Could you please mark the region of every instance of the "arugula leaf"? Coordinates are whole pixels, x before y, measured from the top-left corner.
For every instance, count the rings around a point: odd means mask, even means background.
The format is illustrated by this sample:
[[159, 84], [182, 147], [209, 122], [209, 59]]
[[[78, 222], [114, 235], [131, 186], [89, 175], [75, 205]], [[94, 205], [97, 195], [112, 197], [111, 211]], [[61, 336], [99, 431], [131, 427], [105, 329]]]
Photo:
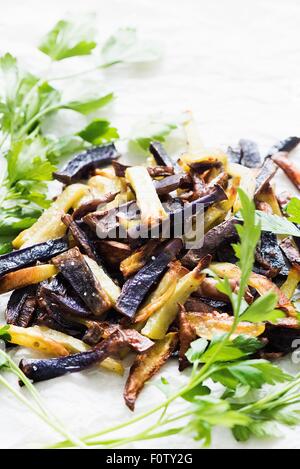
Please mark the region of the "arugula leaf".
[[276, 234], [289, 235], [297, 237], [300, 237], [300, 230], [289, 220], [287, 218], [276, 215], [270, 214], [256, 210], [257, 219], [261, 222], [261, 227], [263, 231], [270, 231]]
[[85, 24], [73, 22], [66, 20], [60, 20], [47, 34], [39, 45], [39, 50], [48, 55], [53, 61], [59, 61], [71, 57], [76, 56], [89, 55], [96, 46], [94, 30], [89, 26]]
[[300, 224], [300, 199], [296, 197], [293, 197], [289, 202], [286, 208], [286, 211], [289, 216], [288, 219], [291, 222], [295, 223]]
[[105, 119], [95, 119], [89, 124], [81, 131], [78, 134], [82, 139], [94, 145], [99, 145], [106, 142], [109, 142], [118, 138], [120, 138], [116, 128], [110, 126], [110, 122]]
[[270, 291], [262, 296], [256, 299], [241, 315], [241, 321], [260, 322], [269, 321], [273, 322], [280, 318], [285, 317], [285, 315], [281, 310], [275, 310], [278, 299], [276, 293], [272, 291]]
[[114, 93], [109, 93], [103, 96], [93, 95], [83, 96], [80, 100], [72, 101], [61, 106], [63, 108], [70, 109], [85, 115], [92, 113], [105, 106], [111, 102], [114, 98]]
[[132, 28], [120, 28], [111, 36], [110, 36], [103, 46], [101, 52], [103, 63], [102, 67], [108, 67], [115, 64], [122, 63], [141, 63], [157, 61], [162, 56], [157, 46], [153, 43], [142, 40], [138, 37], [136, 29]]

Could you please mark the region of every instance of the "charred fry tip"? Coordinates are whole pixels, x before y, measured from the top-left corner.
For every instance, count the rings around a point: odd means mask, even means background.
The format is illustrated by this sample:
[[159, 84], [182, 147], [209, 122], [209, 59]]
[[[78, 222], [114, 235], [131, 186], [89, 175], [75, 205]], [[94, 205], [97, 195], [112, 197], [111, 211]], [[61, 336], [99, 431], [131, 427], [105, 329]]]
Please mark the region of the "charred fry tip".
[[194, 270], [195, 270], [196, 275], [198, 275], [202, 274], [202, 270], [208, 267], [212, 260], [212, 255], [208, 254], [201, 259], [200, 260]]

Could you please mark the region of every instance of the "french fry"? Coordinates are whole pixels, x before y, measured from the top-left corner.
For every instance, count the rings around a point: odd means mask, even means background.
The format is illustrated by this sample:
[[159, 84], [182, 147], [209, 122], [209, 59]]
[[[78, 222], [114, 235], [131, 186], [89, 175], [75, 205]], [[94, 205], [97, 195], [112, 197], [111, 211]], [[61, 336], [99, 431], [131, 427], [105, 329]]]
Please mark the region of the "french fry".
[[126, 278], [132, 275], [142, 268], [147, 262], [149, 258], [152, 254], [158, 245], [160, 241], [155, 239], [153, 239], [148, 241], [145, 245], [135, 251], [125, 259], [121, 262], [120, 267], [121, 272]]
[[178, 339], [177, 333], [168, 333], [163, 339], [156, 342], [155, 345], [146, 352], [137, 356], [130, 370], [129, 376], [126, 383], [124, 393], [124, 398], [127, 405], [131, 410], [134, 410], [136, 399], [147, 381], [156, 374], [168, 359], [177, 345]]
[[[277, 307], [282, 309], [286, 311], [288, 315], [293, 317], [297, 315], [296, 311], [290, 300], [286, 296], [271, 280], [261, 275], [254, 273], [252, 273], [249, 278], [248, 285], [256, 289], [259, 294], [263, 295], [270, 291], [274, 291], [278, 297]], [[229, 279], [234, 279], [239, 280], [241, 273], [239, 267], [233, 264], [227, 263], [211, 263], [210, 267], [212, 271], [222, 278], [226, 277]]]
[[[210, 340], [216, 335], [224, 334], [229, 332], [232, 326], [234, 318], [225, 313], [221, 314], [216, 312], [212, 313], [194, 312], [187, 312], [186, 315], [187, 320], [198, 336]], [[265, 325], [262, 323], [252, 323], [244, 321], [239, 323], [235, 332], [231, 337], [232, 339], [241, 334], [256, 337], [262, 335], [265, 329]]]
[[[8, 332], [10, 336], [9, 342], [17, 345], [34, 349], [53, 357], [60, 356], [66, 356], [73, 353], [83, 352], [89, 350], [91, 347], [80, 340], [63, 333], [44, 326], [35, 326], [26, 328], [10, 325]], [[123, 375], [124, 369], [122, 362], [113, 358], [109, 357], [98, 365], [101, 367], [114, 372], [120, 375]]]
[[26, 328], [10, 325], [8, 331], [10, 338], [9, 342], [17, 345], [26, 347], [31, 348], [55, 357], [58, 356], [67, 356], [69, 352], [65, 345], [56, 341], [53, 337], [47, 335], [47, 331], [43, 331], [39, 326], [35, 326]]
[[150, 295], [146, 302], [138, 312], [134, 319], [134, 323], [137, 323], [145, 321], [167, 302], [174, 293], [176, 288], [176, 282], [189, 271], [182, 266], [179, 261], [173, 263], [169, 269], [160, 282], [158, 286], [154, 292]]
[[97, 279], [113, 305], [115, 305], [119, 296], [121, 291], [118, 285], [116, 285], [113, 281], [95, 261], [87, 256], [84, 257], [91, 270]]
[[0, 280], [0, 294], [5, 293], [9, 291], [23, 287], [33, 284], [37, 284], [57, 274], [58, 270], [54, 265], [50, 264], [42, 264], [37, 266], [29, 267], [25, 268], [17, 271], [11, 272], [3, 276]]
[[299, 267], [292, 266], [290, 270], [287, 278], [280, 288], [282, 292], [287, 298], [291, 299], [295, 292], [300, 281], [300, 271]]
[[58, 238], [64, 235], [67, 228], [61, 220], [62, 215], [68, 212], [70, 208], [75, 207], [77, 201], [83, 197], [88, 191], [88, 186], [81, 184], [72, 184], [65, 189], [57, 198], [48, 209], [44, 211], [40, 218], [36, 221], [32, 227], [20, 233], [17, 238], [13, 241], [13, 247], [15, 248], [26, 247], [52, 239]]
[[185, 275], [177, 281], [175, 292], [164, 305], [151, 316], [142, 330], [142, 334], [143, 334], [152, 339], [161, 339], [165, 336], [168, 329], [171, 324], [175, 319], [178, 311], [178, 304], [184, 304], [193, 291], [196, 291], [205, 277], [205, 275], [200, 272], [210, 263], [211, 256], [205, 256], [193, 270]]
[[137, 166], [127, 168], [125, 175], [127, 180], [133, 189], [136, 195], [137, 204], [141, 213], [141, 223], [147, 225], [152, 225], [167, 217], [167, 215], [156, 192], [155, 187], [146, 167]]
[[[240, 182], [239, 183], [239, 188], [243, 189], [252, 200], [254, 196], [256, 184], [255, 174], [253, 170], [236, 163], [230, 163], [228, 168], [228, 172], [231, 176], [235, 178], [239, 178]], [[239, 197], [237, 197], [235, 202], [233, 206], [233, 212], [236, 213], [241, 207], [241, 203]]]

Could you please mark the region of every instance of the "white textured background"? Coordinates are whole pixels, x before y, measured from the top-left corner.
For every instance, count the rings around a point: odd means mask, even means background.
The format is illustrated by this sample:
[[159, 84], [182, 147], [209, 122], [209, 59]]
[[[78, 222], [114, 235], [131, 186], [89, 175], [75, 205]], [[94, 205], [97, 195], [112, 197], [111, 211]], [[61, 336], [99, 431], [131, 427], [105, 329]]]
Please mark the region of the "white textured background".
[[[25, 65], [34, 71], [46, 68], [47, 60], [34, 47], [42, 35], [59, 19], [67, 14], [95, 13], [99, 36], [103, 39], [116, 28], [122, 26], [137, 26], [144, 35], [159, 41], [164, 45], [164, 61], [153, 69], [140, 72], [121, 70], [107, 71], [104, 77], [118, 94], [113, 113], [113, 121], [126, 133], [133, 123], [159, 111], [176, 114], [187, 109], [193, 110], [204, 140], [210, 144], [234, 143], [241, 137], [254, 138], [266, 149], [279, 138], [299, 133], [300, 103], [299, 73], [300, 69], [300, 2], [296, 0], [95, 0], [52, 0], [48, 2], [36, 0], [0, 0], [0, 53], [9, 51], [19, 57]], [[51, 407], [71, 428], [89, 432], [130, 416], [122, 401], [122, 379], [113, 375], [90, 371], [41, 384], [37, 386]], [[1, 437], [0, 447], [31, 446], [55, 440], [55, 436], [46, 427], [0, 390]], [[255, 444], [251, 442], [242, 447], [299, 447], [299, 431], [288, 430], [282, 440]], [[197, 447], [196, 443], [184, 437], [144, 444], [143, 446], [167, 448]], [[137, 411], [142, 411], [159, 399], [160, 394], [154, 387], [148, 387], [138, 403]], [[213, 447], [238, 447], [227, 431], [219, 431], [214, 434]], [[165, 374], [176, 373], [175, 366], [165, 368]], [[286, 177], [281, 176], [276, 180], [283, 185]]]

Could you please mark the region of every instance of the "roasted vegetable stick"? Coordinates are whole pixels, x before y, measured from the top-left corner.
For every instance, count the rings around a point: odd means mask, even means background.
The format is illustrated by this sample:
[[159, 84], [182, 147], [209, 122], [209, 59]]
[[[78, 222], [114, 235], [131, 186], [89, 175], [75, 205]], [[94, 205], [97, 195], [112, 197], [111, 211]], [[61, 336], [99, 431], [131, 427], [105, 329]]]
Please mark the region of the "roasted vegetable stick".
[[17, 345], [31, 348], [55, 357], [58, 356], [67, 356], [69, 353], [68, 349], [65, 345], [65, 343], [61, 343], [57, 341], [53, 336], [47, 334], [49, 328], [43, 328], [36, 326], [26, 328], [20, 327], [14, 325], [10, 325], [8, 331], [10, 337], [9, 342]]
[[274, 214], [280, 216], [282, 216], [282, 212], [279, 204], [273, 189], [271, 185], [267, 183], [264, 187], [255, 197], [256, 202], [262, 202], [266, 203], [271, 207], [273, 215]]
[[121, 272], [126, 278], [132, 275], [145, 266], [151, 256], [157, 247], [160, 241], [156, 239], [151, 239], [144, 245], [140, 248], [135, 251], [129, 256], [121, 262], [120, 267]]
[[147, 300], [145, 305], [140, 309], [134, 319], [134, 323], [145, 321], [153, 314], [174, 294], [176, 287], [176, 282], [189, 271], [183, 267], [179, 261], [173, 263], [169, 269], [160, 282], [158, 286], [155, 291], [151, 294]]
[[169, 263], [177, 256], [182, 247], [182, 242], [179, 238], [169, 241], [164, 247], [163, 251], [154, 259], [150, 261], [137, 273], [126, 281], [122, 288], [120, 296], [116, 305], [116, 309], [122, 314], [128, 317], [133, 318], [148, 294], [157, 284], [163, 275], [167, 268]]
[[152, 339], [162, 339], [166, 334], [169, 327], [176, 317], [178, 310], [178, 304], [184, 304], [193, 291], [196, 291], [205, 277], [205, 274], [201, 274], [201, 271], [208, 266], [212, 256], [208, 255], [199, 262], [195, 269], [187, 274], [178, 281], [176, 287], [174, 294], [170, 298], [164, 305], [149, 318], [145, 326], [142, 330], [142, 334], [143, 334]]
[[[43, 336], [53, 340], [61, 345], [66, 348], [69, 353], [74, 353], [83, 352], [91, 349], [91, 347], [81, 340], [75, 338], [71, 336], [55, 330], [48, 328], [44, 326], [35, 326], [31, 329], [39, 330]], [[116, 373], [123, 376], [124, 371], [124, 367], [121, 361], [111, 357], [109, 357], [99, 364], [100, 368], [101, 367]]]
[[[251, 199], [253, 198], [255, 190], [256, 185], [256, 181], [254, 173], [252, 169], [244, 167], [240, 165], [235, 163], [230, 163], [228, 171], [231, 176], [235, 178], [240, 178], [239, 187], [244, 190]], [[237, 197], [233, 207], [234, 214], [241, 208], [241, 203], [239, 197]]]
[[[287, 312], [289, 316], [296, 316], [296, 312], [294, 307], [290, 301], [278, 287], [269, 279], [260, 274], [252, 273], [249, 278], [248, 285], [256, 289], [260, 295], [264, 295], [271, 290], [275, 292], [278, 296], [278, 300], [277, 307], [283, 309]], [[211, 270], [219, 276], [223, 278], [226, 277], [230, 279], [239, 279], [241, 274], [239, 267], [233, 264], [227, 263], [212, 263], [210, 266]]]
[[83, 256], [77, 247], [76, 247], [52, 259], [52, 261], [66, 279], [72, 286], [76, 292], [84, 302], [90, 309], [93, 314], [100, 315], [109, 309], [112, 304], [108, 295], [91, 269], [86, 259], [91, 260], [88, 258]]
[[281, 153], [276, 153], [272, 158], [275, 163], [283, 170], [290, 180], [295, 186], [299, 191], [300, 189], [300, 169], [295, 166], [293, 162], [289, 161], [288, 158]]
[[256, 177], [256, 179], [255, 196], [256, 196], [262, 191], [274, 176], [276, 173], [278, 168], [272, 160], [271, 158], [267, 157], [266, 157], [260, 170]]
[[58, 270], [53, 264], [49, 264], [36, 265], [38, 266], [29, 267], [13, 272], [11, 272], [3, 276], [0, 280], [0, 294], [16, 289], [30, 285], [39, 283], [57, 274]]
[[238, 240], [238, 236], [236, 228], [237, 220], [233, 219], [227, 220], [210, 230], [205, 234], [202, 247], [198, 249], [190, 249], [186, 255], [182, 259], [183, 265], [192, 268], [196, 266], [200, 259], [208, 254], [214, 255], [222, 245], [227, 242], [230, 243], [234, 242]]
[[126, 170], [126, 178], [129, 183], [135, 192], [137, 201], [141, 214], [141, 220], [142, 224], [149, 225], [156, 223], [165, 218], [167, 218], [167, 215], [158, 197], [152, 180], [146, 168], [141, 166], [137, 166], [135, 167], [131, 167]]
[[111, 301], [112, 305], [115, 305], [119, 296], [121, 291], [119, 286], [115, 284], [111, 278], [105, 273], [102, 267], [98, 265], [95, 261], [87, 256], [84, 256], [85, 260], [89, 266], [94, 275], [100, 283], [103, 289]]
[[54, 173], [54, 178], [66, 184], [70, 184], [84, 178], [88, 177], [89, 173], [96, 168], [102, 167], [107, 165], [120, 156], [117, 151], [113, 143], [108, 143], [110, 144], [90, 148], [74, 157], [63, 169]]
[[195, 167], [201, 165], [205, 168], [209, 167], [213, 167], [215, 165], [222, 167], [222, 165], [226, 171], [228, 158], [226, 154], [221, 151], [214, 149], [210, 150], [205, 150], [195, 153], [184, 153], [180, 158], [179, 163], [185, 171], [189, 171], [190, 167]]
[[89, 350], [62, 357], [47, 359], [21, 360], [20, 367], [27, 377], [35, 382], [46, 380], [61, 376], [71, 372], [78, 372], [103, 361], [110, 356], [116, 354], [122, 348], [129, 346], [134, 350], [143, 353], [153, 346], [153, 342], [140, 335], [136, 330], [124, 330], [118, 329], [106, 340], [104, 340], [97, 346]]
[[135, 406], [136, 399], [146, 383], [152, 376], [158, 372], [168, 359], [176, 347], [178, 341], [178, 337], [177, 333], [169, 333], [161, 340], [157, 341], [153, 347], [146, 353], [137, 355], [137, 356], [130, 370], [129, 376], [126, 383], [124, 393], [124, 398], [127, 406], [133, 411]]
[[292, 267], [289, 272], [288, 276], [286, 280], [280, 288], [282, 292], [287, 298], [291, 299], [294, 294], [297, 287], [300, 282], [300, 268], [298, 267]]
[[0, 276], [24, 267], [34, 264], [38, 261], [45, 261], [58, 254], [67, 250], [68, 248], [68, 241], [66, 237], [51, 240], [26, 248], [14, 251], [4, 255], [0, 256]]
[[[186, 315], [187, 320], [193, 328], [198, 336], [210, 340], [216, 335], [224, 334], [229, 332], [232, 326], [234, 318], [225, 313], [221, 314], [217, 312], [212, 313], [194, 312], [187, 312]], [[256, 337], [262, 335], [265, 329], [265, 325], [261, 323], [240, 322], [237, 327], [234, 334], [231, 337], [233, 340], [236, 336], [241, 334]]]
[[186, 353], [190, 347], [191, 344], [197, 337], [195, 330], [188, 320], [186, 311], [183, 305], [179, 305], [179, 312], [178, 316], [179, 328], [179, 371], [183, 371], [188, 365], [189, 367], [189, 362], [186, 356]]
[[14, 248], [26, 247], [52, 239], [58, 238], [64, 235], [66, 231], [66, 227], [61, 220], [61, 216], [69, 211], [73, 207], [75, 206], [76, 202], [84, 196], [88, 191], [88, 186], [81, 184], [74, 184], [69, 186], [62, 192], [48, 209], [44, 211], [40, 218], [36, 221], [32, 227], [20, 233], [13, 243]]

